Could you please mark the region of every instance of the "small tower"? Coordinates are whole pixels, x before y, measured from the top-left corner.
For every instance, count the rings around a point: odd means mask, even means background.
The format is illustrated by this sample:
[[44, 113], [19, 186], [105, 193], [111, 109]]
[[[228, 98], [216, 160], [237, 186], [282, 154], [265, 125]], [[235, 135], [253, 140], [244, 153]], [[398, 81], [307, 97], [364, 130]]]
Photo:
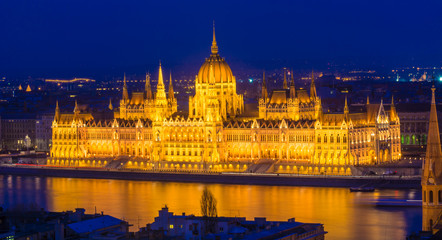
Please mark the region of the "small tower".
[[344, 111], [344, 118], [347, 123], [348, 123], [349, 117], [349, 111], [347, 99], [347, 96], [345, 96], [345, 100]]
[[284, 76], [283, 89], [288, 89], [287, 80], [287, 72], [286, 68], [283, 69], [284, 73]]
[[80, 111], [78, 107], [77, 100], [75, 100], [75, 106], [73, 111], [74, 113], [74, 119], [77, 119], [79, 117]]
[[127, 86], [126, 80], [126, 76], [124, 72], [124, 78], [123, 93], [123, 99], [126, 103], [129, 100], [129, 96]]
[[109, 98], [109, 107], [108, 105], [109, 110], [113, 110], [113, 107], [111, 98]]
[[175, 99], [174, 95], [173, 84], [171, 72], [170, 73], [169, 87], [168, 92], [168, 97], [170, 100], [174, 100]]
[[265, 75], [265, 71], [263, 71], [263, 75], [262, 90], [262, 98], [266, 104], [268, 97], [268, 93], [266, 85]]
[[435, 96], [435, 88], [433, 84], [432, 91], [432, 96], [429, 126], [426, 155], [423, 165], [421, 184], [422, 188], [422, 208], [423, 212], [422, 227], [422, 231], [433, 231], [433, 226], [440, 221], [442, 212], [442, 156], [440, 140], [440, 135], [438, 123]]
[[393, 95], [391, 101], [390, 116], [390, 122], [397, 122], [398, 118], [399, 119], [395, 108], [394, 101], [394, 97]]
[[153, 99], [151, 86], [150, 77], [150, 76], [147, 72], [146, 74], [146, 79], [145, 88], [146, 94], [146, 98], [150, 100], [151, 99]]
[[296, 92], [295, 87], [293, 70], [291, 70], [291, 76], [290, 91], [290, 98], [294, 99], [295, 97], [296, 99]]
[[58, 122], [60, 119], [60, 111], [58, 101], [57, 99], [56, 103], [56, 107], [55, 111], [54, 120]]
[[316, 87], [315, 88], [314, 76], [314, 72], [312, 71], [311, 81], [310, 92], [310, 98], [315, 99], [317, 98]]

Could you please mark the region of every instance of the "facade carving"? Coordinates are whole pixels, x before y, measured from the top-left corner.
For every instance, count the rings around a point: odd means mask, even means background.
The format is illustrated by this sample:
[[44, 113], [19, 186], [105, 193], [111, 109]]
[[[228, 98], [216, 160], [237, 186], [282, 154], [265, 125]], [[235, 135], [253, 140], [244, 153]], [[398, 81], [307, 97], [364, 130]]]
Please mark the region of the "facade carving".
[[115, 110], [114, 119], [108, 120], [96, 120], [90, 114], [80, 113], [77, 107], [73, 114], [62, 114], [57, 106], [53, 124], [53, 143], [49, 164], [69, 166], [110, 166], [123, 163], [125, 168], [136, 168], [148, 170], [217, 171], [231, 171], [238, 172], [257, 171], [261, 167], [266, 167], [265, 171], [282, 173], [337, 174], [341, 175], [350, 174], [350, 167], [359, 164], [376, 164], [400, 160], [401, 155], [400, 134], [400, 123], [393, 105], [389, 112], [385, 110], [383, 104], [367, 104], [365, 113], [350, 113], [346, 101], [344, 113], [326, 114], [322, 112], [321, 98], [317, 95], [313, 74], [309, 91], [296, 88], [293, 76], [289, 86], [285, 75], [283, 88], [274, 90], [269, 94], [264, 80], [262, 88], [262, 94], [255, 118], [244, 117], [244, 107], [243, 96], [236, 92], [236, 80], [224, 58], [220, 58], [214, 31], [210, 57], [206, 59], [195, 79], [195, 95], [189, 98], [189, 111], [187, 115], [177, 113], [177, 103], [173, 90], [171, 77], [167, 96], [160, 63], [156, 93], [152, 94], [149, 75], [146, 75], [145, 92], [134, 92], [130, 97], [125, 78], [120, 108]]

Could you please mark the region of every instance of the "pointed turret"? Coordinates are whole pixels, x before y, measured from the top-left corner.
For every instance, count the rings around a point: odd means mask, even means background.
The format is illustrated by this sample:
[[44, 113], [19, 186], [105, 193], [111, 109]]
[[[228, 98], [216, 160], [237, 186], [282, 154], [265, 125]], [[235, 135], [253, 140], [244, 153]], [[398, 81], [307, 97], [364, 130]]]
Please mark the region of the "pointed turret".
[[111, 98], [109, 98], [109, 107], [108, 105], [109, 110], [113, 110], [113, 107]]
[[288, 88], [287, 81], [287, 72], [286, 68], [283, 69], [284, 73], [284, 76], [283, 89], [287, 89]]
[[395, 108], [394, 101], [394, 97], [393, 95], [391, 101], [390, 116], [390, 122], [396, 122], [398, 120], [398, 116]]
[[123, 100], [127, 100], [126, 101], [129, 99], [128, 88], [127, 90], [126, 76], [124, 72], [124, 78], [123, 93]]
[[213, 39], [211, 49], [212, 54], [218, 54], [218, 48], [215, 35], [215, 22], [213, 22]]
[[161, 61], [159, 65], [158, 81], [157, 88], [155, 96], [156, 99], [166, 99], [165, 87], [163, 78], [163, 74], [162, 70]]
[[295, 97], [296, 99], [296, 92], [295, 88], [294, 77], [293, 71], [292, 69], [290, 73], [291, 77], [290, 90], [290, 98], [294, 99]]
[[56, 107], [55, 111], [54, 120], [59, 121], [60, 117], [60, 111], [58, 101], [57, 99], [56, 103]]
[[370, 103], [369, 96], [367, 94], [367, 98], [366, 105], [369, 105]]
[[174, 95], [173, 84], [171, 72], [170, 73], [169, 87], [168, 92], [168, 98], [172, 100], [174, 99]]
[[264, 100], [264, 102], [267, 102], [268, 94], [267, 88], [266, 85], [265, 75], [265, 71], [263, 71], [263, 75], [262, 90], [262, 97]]
[[349, 113], [348, 103], [347, 98], [347, 94], [345, 97], [344, 113], [345, 122], [346, 121], [348, 121]]
[[28, 83], [26, 90], [26, 92], [31, 92], [32, 90], [29, 84]]
[[312, 71], [311, 81], [310, 92], [310, 98], [316, 99], [317, 95], [316, 90], [314, 79], [314, 72]]
[[73, 111], [75, 116], [79, 116], [77, 115], [80, 114], [80, 111], [78, 107], [77, 100], [75, 100], [75, 106]]
[[146, 98], [150, 100], [151, 99], [153, 99], [151, 85], [150, 78], [150, 74], [146, 73], [146, 79], [145, 88], [146, 94]]
[[24, 89], [22, 87], [20, 83], [18, 90], [21, 91]]

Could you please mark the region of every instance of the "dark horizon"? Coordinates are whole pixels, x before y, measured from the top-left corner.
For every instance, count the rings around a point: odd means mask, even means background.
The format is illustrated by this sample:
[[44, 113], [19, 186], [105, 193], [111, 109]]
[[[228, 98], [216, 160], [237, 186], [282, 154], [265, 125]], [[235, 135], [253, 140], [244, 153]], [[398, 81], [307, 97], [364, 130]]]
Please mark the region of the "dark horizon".
[[413, 1], [402, 1], [398, 3], [378, 1], [363, 2], [341, 1], [332, 3], [322, 0], [315, 1], [275, 2], [268, 4], [264, 1], [225, 2], [214, 5], [201, 1], [191, 3], [176, 1], [161, 2], [79, 1], [72, 2], [40, 1], [25, 1], [5, 1], [0, 4], [0, 28], [3, 34], [0, 40], [0, 76], [13, 77], [66, 77], [116, 74], [124, 71], [135, 73], [147, 71], [156, 71], [159, 60], [174, 71], [185, 71], [196, 74], [200, 65], [209, 54], [212, 37], [212, 20], [216, 21], [216, 34], [221, 56], [226, 58], [232, 69], [261, 69], [288, 66], [300, 69], [325, 69], [337, 66], [342, 67], [349, 66], [357, 68], [384, 68], [402, 66], [442, 66], [442, 29], [437, 23], [442, 23], [442, 16], [439, 12], [442, 7], [442, 1], [428, 1], [424, 4], [417, 4]]

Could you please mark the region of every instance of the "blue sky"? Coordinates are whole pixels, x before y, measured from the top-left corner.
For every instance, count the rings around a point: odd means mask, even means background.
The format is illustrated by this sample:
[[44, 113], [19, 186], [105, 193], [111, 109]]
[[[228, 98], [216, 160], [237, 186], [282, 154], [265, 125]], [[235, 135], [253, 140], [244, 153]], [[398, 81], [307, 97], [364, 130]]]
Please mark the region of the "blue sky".
[[232, 62], [244, 62], [258, 68], [264, 68], [276, 61], [292, 63], [302, 61], [317, 62], [357, 60], [363, 64], [374, 60], [390, 65], [417, 63], [442, 66], [442, 1], [433, 0], [423, 1], [338, 1], [313, 0], [297, 1], [173, 1], [57, 0], [49, 1], [0, 0], [0, 74], [9, 75], [19, 74], [40, 75], [53, 75], [58, 74], [75, 75], [97, 71], [105, 72], [131, 69], [143, 71], [158, 63], [159, 59], [171, 68], [189, 65], [192, 70], [209, 54], [212, 35], [212, 20], [216, 21], [216, 31], [221, 55]]

